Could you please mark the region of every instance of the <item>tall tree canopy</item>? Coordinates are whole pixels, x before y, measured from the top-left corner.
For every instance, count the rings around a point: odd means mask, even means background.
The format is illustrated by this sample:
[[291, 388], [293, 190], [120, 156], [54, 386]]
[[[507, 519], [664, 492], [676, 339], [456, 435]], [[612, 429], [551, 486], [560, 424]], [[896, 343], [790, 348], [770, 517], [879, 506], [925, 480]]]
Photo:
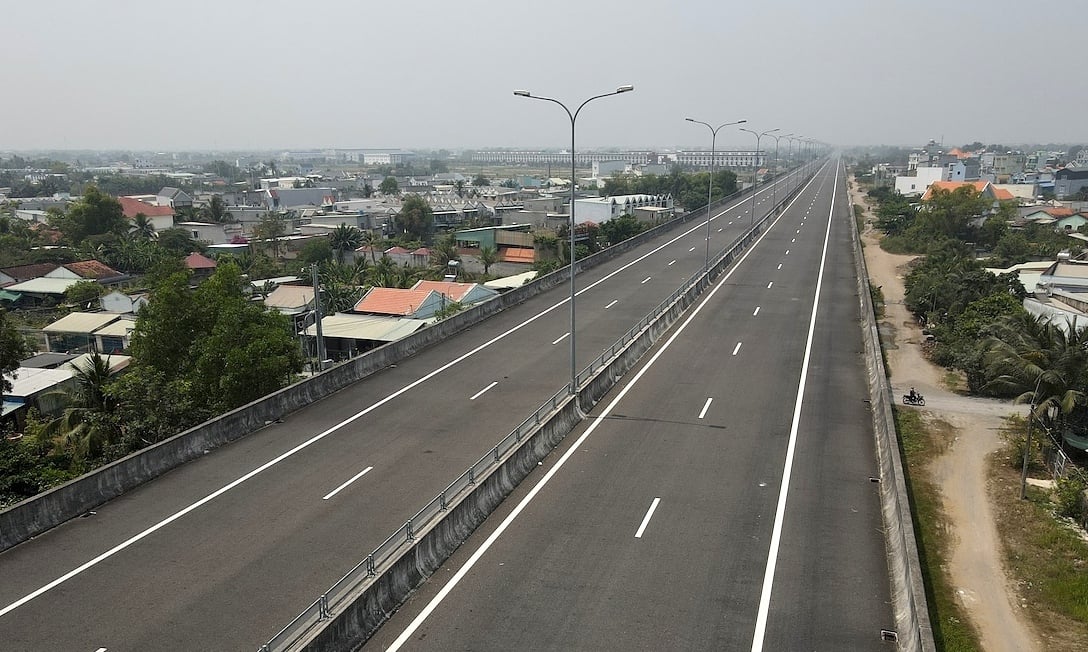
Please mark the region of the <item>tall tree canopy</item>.
[[417, 195], [410, 195], [403, 201], [401, 210], [395, 217], [394, 224], [399, 232], [418, 240], [424, 240], [431, 230], [433, 219], [432, 209], [426, 201]]
[[110, 234], [122, 234], [128, 231], [129, 225], [119, 201], [112, 197], [103, 193], [95, 186], [88, 185], [81, 199], [73, 204], [65, 214], [52, 216], [49, 221], [60, 230], [71, 245], [78, 245], [91, 236]]

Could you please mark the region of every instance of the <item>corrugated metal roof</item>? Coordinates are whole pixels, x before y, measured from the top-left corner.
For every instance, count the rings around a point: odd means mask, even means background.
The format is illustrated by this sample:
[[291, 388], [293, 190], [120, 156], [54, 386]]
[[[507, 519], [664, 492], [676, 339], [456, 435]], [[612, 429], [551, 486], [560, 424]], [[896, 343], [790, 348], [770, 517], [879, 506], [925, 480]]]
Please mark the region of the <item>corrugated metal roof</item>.
[[10, 292], [15, 292], [37, 294], [44, 294], [63, 295], [67, 289], [76, 284], [85, 280], [81, 278], [51, 278], [41, 277], [8, 286], [4, 288]]
[[296, 286], [280, 285], [263, 300], [266, 307], [287, 311], [293, 310], [298, 311], [303, 309], [313, 302], [314, 290], [312, 286]]
[[[388, 342], [395, 341], [413, 333], [429, 323], [427, 320], [360, 315], [335, 314], [321, 319], [323, 337], [329, 337]], [[312, 325], [305, 329], [305, 335], [316, 336], [316, 326]]]
[[106, 313], [92, 313], [74, 312], [48, 325], [42, 329], [44, 332], [55, 333], [93, 333], [99, 329], [119, 319], [118, 314]]
[[102, 336], [125, 337], [132, 333], [135, 327], [135, 321], [128, 319], [120, 319], [94, 331], [93, 334], [97, 336]]
[[20, 367], [11, 374], [7, 375], [12, 384], [12, 390], [7, 394], [17, 397], [29, 397], [39, 392], [53, 387], [71, 378], [75, 373], [70, 369], [52, 369], [26, 368]]
[[524, 273], [497, 279], [485, 282], [484, 286], [497, 290], [518, 288], [536, 278], [538, 271], [530, 271]]

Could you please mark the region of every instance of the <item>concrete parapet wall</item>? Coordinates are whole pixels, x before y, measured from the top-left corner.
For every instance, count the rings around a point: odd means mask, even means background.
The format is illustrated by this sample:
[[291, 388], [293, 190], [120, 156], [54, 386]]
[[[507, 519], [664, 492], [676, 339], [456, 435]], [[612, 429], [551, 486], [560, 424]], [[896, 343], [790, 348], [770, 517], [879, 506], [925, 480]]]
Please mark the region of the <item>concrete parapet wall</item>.
[[935, 652], [936, 648], [931, 626], [908, 495], [899, 450], [892, 406], [894, 399], [883, 361], [878, 330], [873, 309], [868, 275], [858, 233], [851, 215], [850, 225], [857, 278], [862, 330], [868, 369], [868, 381], [876, 446], [881, 480], [881, 502], [892, 592], [893, 609], [897, 623], [899, 650]]
[[[270, 423], [315, 402], [480, 322], [495, 314], [564, 283], [569, 279], [569, 267], [543, 276], [523, 286], [465, 310], [402, 339], [379, 347], [347, 362], [199, 425], [17, 504], [0, 512], [0, 551], [5, 550], [83, 513], [214, 449], [253, 433]], [[687, 222], [690, 212], [576, 262], [578, 272], [608, 261]], [[716, 202], [719, 206], [743, 193]]]

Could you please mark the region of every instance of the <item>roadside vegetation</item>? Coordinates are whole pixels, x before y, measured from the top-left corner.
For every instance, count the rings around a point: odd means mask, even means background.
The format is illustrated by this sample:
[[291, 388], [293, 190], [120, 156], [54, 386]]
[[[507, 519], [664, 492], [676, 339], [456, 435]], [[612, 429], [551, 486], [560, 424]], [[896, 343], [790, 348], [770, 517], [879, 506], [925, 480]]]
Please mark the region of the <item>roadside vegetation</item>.
[[950, 425], [937, 421], [926, 424], [919, 411], [893, 408], [903, 458], [915, 527], [922, 573], [926, 589], [926, 596], [937, 649], [946, 652], [978, 652], [982, 650], [978, 634], [972, 627], [966, 611], [958, 599], [945, 570], [951, 558], [953, 541], [948, 519], [943, 511], [941, 489], [930, 474], [930, 463], [944, 452], [953, 436]]

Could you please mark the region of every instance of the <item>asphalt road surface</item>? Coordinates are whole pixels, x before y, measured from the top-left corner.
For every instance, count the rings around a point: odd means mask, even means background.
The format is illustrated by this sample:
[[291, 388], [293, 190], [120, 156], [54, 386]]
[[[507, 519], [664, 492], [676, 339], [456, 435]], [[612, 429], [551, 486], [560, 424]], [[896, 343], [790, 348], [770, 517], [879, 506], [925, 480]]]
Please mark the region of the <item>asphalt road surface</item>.
[[[73, 520], [0, 555], [0, 650], [255, 650], [565, 383], [569, 377], [567, 286], [561, 286], [522, 304], [265, 429], [173, 471], [96, 509], [93, 515]], [[697, 220], [578, 276], [578, 367], [582, 367], [704, 265], [705, 222]], [[732, 202], [714, 217], [711, 230], [711, 252], [726, 248], [751, 222], [747, 199]], [[771, 186], [759, 189], [756, 214], [769, 210]]]
[[739, 264], [698, 304], [593, 413], [368, 643], [366, 650], [894, 650], [879, 637], [881, 628], [894, 628], [879, 502], [877, 475], [849, 229], [853, 228], [841, 167], [829, 165]]

